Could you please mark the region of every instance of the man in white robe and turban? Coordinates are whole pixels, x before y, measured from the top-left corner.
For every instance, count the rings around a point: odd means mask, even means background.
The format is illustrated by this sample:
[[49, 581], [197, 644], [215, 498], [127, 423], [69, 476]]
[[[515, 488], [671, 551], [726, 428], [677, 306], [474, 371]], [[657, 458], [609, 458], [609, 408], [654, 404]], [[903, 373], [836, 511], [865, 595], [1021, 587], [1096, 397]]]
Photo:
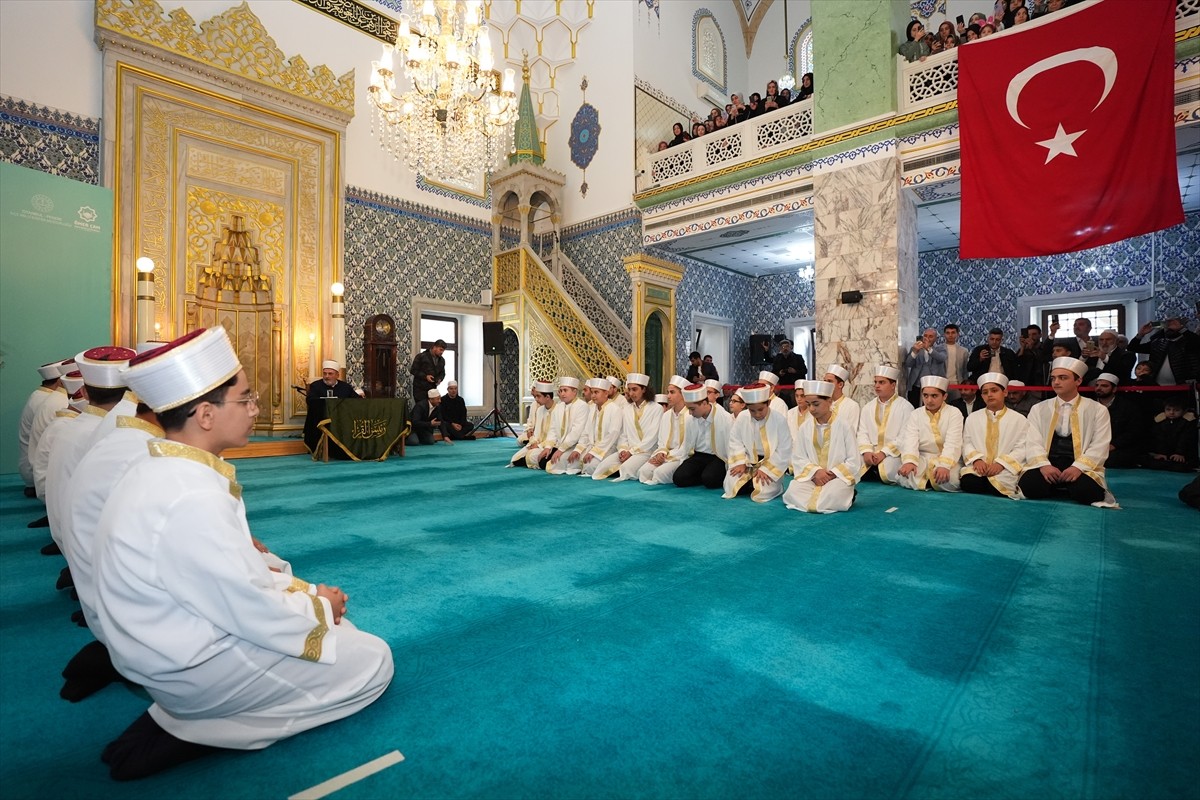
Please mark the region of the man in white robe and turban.
[[678, 375], [673, 375], [669, 380], [667, 388], [667, 406], [660, 418], [658, 434], [658, 445], [651, 458], [647, 460], [639, 470], [638, 477], [640, 482], [648, 485], [673, 484], [674, 473], [687, 456], [686, 445], [686, 434], [688, 421], [690, 417], [681, 391], [689, 385], [686, 379]]
[[913, 410], [911, 404], [897, 393], [897, 386], [900, 375], [899, 368], [889, 365], [880, 365], [875, 370], [873, 388], [876, 396], [861, 409], [857, 432], [858, 449], [861, 455], [857, 473], [858, 480], [871, 480], [894, 484], [901, 464], [900, 436]]
[[963, 418], [961, 412], [955, 407], [946, 403], [949, 383], [946, 378], [938, 376], [925, 376], [920, 379], [920, 392], [923, 408], [915, 410], [910, 416], [901, 437], [902, 465], [897, 473], [897, 484], [916, 491], [930, 489], [949, 492], [959, 492], [960, 455], [962, 450]]
[[1025, 469], [1018, 482], [1021, 493], [1028, 499], [1044, 499], [1063, 494], [1078, 503], [1107, 507], [1118, 507], [1106, 484], [1105, 465], [1111, 441], [1111, 424], [1107, 408], [1096, 401], [1080, 395], [1078, 389], [1088, 368], [1084, 361], [1069, 357], [1059, 357], [1051, 362], [1050, 383], [1055, 395], [1035, 405], [1028, 416], [1030, 428]]
[[832, 411], [833, 384], [825, 381], [804, 381], [804, 396], [808, 404], [808, 412], [794, 434], [791, 466], [794, 476], [783, 496], [784, 504], [790, 509], [814, 513], [832, 513], [849, 510], [854, 501], [858, 467], [861, 462], [853, 432], [846, 420], [835, 418]]
[[218, 457], [225, 448], [246, 445], [258, 411], [257, 400], [223, 327], [197, 330], [166, 346], [133, 359], [124, 374], [129, 386], [156, 414], [167, 438], [147, 443], [149, 457], [132, 466], [117, 485], [99, 518], [95, 545], [97, 638], [106, 645], [120, 674], [144, 687], [154, 702], [150, 708], [105, 749], [101, 757], [116, 780], [146, 777], [219, 748], [259, 750], [281, 739], [354, 714], [380, 697], [394, 675], [389, 645], [343, 620], [349, 598], [340, 588], [293, 579], [283, 588], [254, 545], [233, 466]]
[[770, 387], [762, 382], [742, 388], [741, 395], [747, 404], [746, 412], [736, 418], [730, 432], [726, 475], [723, 483], [725, 499], [731, 499], [747, 491], [754, 502], [769, 502], [783, 493], [782, 480], [791, 462], [792, 438], [785, 415], [777, 412], [770, 405], [771, 396]]
[[965, 421], [963, 435], [963, 465], [960, 472], [962, 492], [1018, 498], [1017, 482], [1024, 467], [1029, 426], [1024, 416], [1006, 406], [1008, 378], [1002, 373], [988, 373], [979, 376], [978, 381], [980, 395], [986, 407], [972, 413]]

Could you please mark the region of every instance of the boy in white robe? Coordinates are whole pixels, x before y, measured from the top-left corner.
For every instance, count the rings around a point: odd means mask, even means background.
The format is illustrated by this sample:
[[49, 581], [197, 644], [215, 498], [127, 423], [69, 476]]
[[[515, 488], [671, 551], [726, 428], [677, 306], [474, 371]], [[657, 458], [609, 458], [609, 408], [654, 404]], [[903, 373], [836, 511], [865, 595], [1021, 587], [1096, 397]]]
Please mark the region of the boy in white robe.
[[740, 493], [748, 491], [755, 502], [768, 502], [783, 493], [782, 479], [791, 462], [792, 440], [785, 415], [775, 412], [770, 405], [770, 387], [762, 382], [742, 388], [741, 394], [747, 405], [746, 411], [737, 417], [731, 429], [728, 447], [727, 471], [724, 481], [724, 498], [732, 499]]
[[629, 373], [626, 378], [625, 404], [621, 431], [616, 450], [605, 458], [593, 473], [593, 479], [600, 481], [617, 474], [616, 482], [627, 480], [637, 480], [639, 470], [650, 458], [657, 446], [658, 428], [663, 410], [652, 398], [649, 392], [650, 377], [640, 373]]
[[949, 384], [946, 378], [938, 376], [923, 376], [920, 381], [923, 408], [915, 410], [909, 417], [901, 437], [902, 465], [897, 473], [897, 484], [913, 490], [932, 489], [949, 492], [959, 492], [960, 459], [962, 448], [963, 416], [957, 408], [946, 403]]
[[378, 698], [391, 680], [393, 667], [389, 645], [342, 620], [349, 597], [335, 587], [294, 580], [282, 590], [253, 543], [233, 467], [216, 454], [247, 442], [258, 410], [256, 398], [223, 327], [199, 330], [133, 361], [124, 375], [129, 385], [157, 414], [168, 439], [148, 443], [149, 457], [132, 466], [113, 491], [99, 519], [95, 546], [97, 638], [106, 645], [120, 674], [144, 687], [155, 703], [103, 751], [102, 757], [116, 780], [138, 779], [210, 752], [213, 748], [260, 749], [289, 736], [353, 714]]
[[875, 369], [873, 384], [875, 397], [861, 409], [857, 433], [858, 449], [861, 455], [856, 477], [861, 481], [878, 481], [894, 485], [901, 462], [900, 436], [913, 410], [908, 401], [898, 395], [897, 390], [900, 369], [890, 365], [881, 365]]
[[832, 513], [849, 510], [854, 501], [858, 467], [860, 460], [854, 434], [846, 420], [833, 417], [831, 399], [835, 388], [832, 383], [824, 381], [804, 381], [804, 394], [809, 410], [793, 437], [793, 451], [791, 465], [794, 477], [783, 496], [784, 505], [790, 509], [814, 513]]
[[1018, 499], [1018, 480], [1024, 467], [1029, 426], [1026, 418], [1006, 405], [1008, 378], [1002, 373], [988, 373], [979, 376], [978, 381], [980, 395], [986, 407], [974, 412], [965, 421], [963, 435], [963, 465], [960, 471], [962, 491]]
[[540, 469], [545, 443], [549, 436], [551, 419], [555, 402], [555, 389], [554, 384], [540, 381], [534, 383], [532, 388], [533, 404], [527, 422], [523, 445], [510, 459], [508, 466], [523, 466], [533, 469]]
[[765, 370], [758, 373], [757, 381], [765, 384], [770, 387], [771, 395], [770, 404], [772, 411], [781, 415], [786, 416], [789, 409], [785, 401], [776, 394], [776, 387], [779, 382], [779, 376], [770, 371]]
[[1106, 507], [1119, 507], [1106, 485], [1104, 467], [1111, 441], [1111, 423], [1107, 408], [1096, 401], [1079, 395], [1078, 389], [1088, 368], [1084, 361], [1070, 357], [1058, 357], [1051, 362], [1050, 384], [1056, 395], [1035, 405], [1027, 417], [1030, 425], [1025, 468], [1018, 482], [1022, 496], [1031, 499], [1043, 499], [1062, 494], [1078, 503]]
[[685, 488], [699, 485], [709, 489], [722, 488], [728, 456], [728, 443], [733, 417], [711, 398], [712, 390], [702, 384], [691, 384], [682, 393], [690, 417], [687, 428], [685, 446], [688, 456], [674, 473], [673, 480], [676, 487]]
[[551, 416], [549, 436], [545, 443], [542, 458], [543, 467], [549, 474], [564, 474], [567, 466], [567, 455], [574, 449], [583, 433], [590, 409], [586, 401], [578, 397], [580, 381], [572, 376], [562, 376], [559, 380], [558, 396], [560, 402], [555, 405]]
[[84, 380], [89, 403], [85, 411], [64, 427], [57, 443], [50, 454], [46, 476], [45, 497], [52, 538], [69, 558], [71, 531], [69, 506], [71, 501], [70, 480], [76, 466], [88, 450], [94, 435], [104, 419], [127, 393], [120, 371], [137, 352], [123, 347], [101, 347], [90, 349], [77, 355], [75, 361]]
[[673, 375], [669, 381], [667, 389], [667, 406], [659, 420], [658, 445], [654, 453], [639, 470], [638, 477], [641, 483], [649, 485], [672, 484], [674, 473], [687, 455], [686, 446], [686, 432], [689, 415], [681, 391], [690, 384], [680, 375]]
[[60, 386], [60, 374], [56, 362], [38, 367], [41, 383], [28, 397], [19, 420], [18, 441], [18, 471], [24, 483], [26, 497], [35, 497], [31, 460], [32, 448], [37, 445], [32, 439], [33, 423], [41, 407], [51, 396], [56, 394], [55, 390]]
[[835, 384], [835, 390], [832, 405], [835, 418], [842, 418], [850, 425], [852, 430], [857, 431], [860, 414], [860, 405], [845, 393], [846, 386], [850, 378], [849, 370], [838, 364], [830, 364], [822, 380]]
[[594, 406], [579, 442], [567, 458], [568, 464], [566, 474], [593, 476], [597, 468], [609, 454], [615, 452], [624, 421], [622, 410], [610, 397], [609, 390], [611, 386], [607, 378], [597, 378], [592, 380]]

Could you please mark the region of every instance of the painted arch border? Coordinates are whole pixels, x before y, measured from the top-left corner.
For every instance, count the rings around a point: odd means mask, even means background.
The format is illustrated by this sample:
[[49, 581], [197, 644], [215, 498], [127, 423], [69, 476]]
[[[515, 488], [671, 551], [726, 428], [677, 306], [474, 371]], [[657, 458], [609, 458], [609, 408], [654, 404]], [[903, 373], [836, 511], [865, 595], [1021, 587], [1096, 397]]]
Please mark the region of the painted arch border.
[[[693, 16], [692, 27], [692, 72], [694, 76], [706, 84], [714, 88], [722, 95], [727, 94], [727, 80], [728, 50], [724, 34], [715, 15], [711, 10], [702, 7], [696, 10]], [[719, 38], [721, 49], [721, 73], [718, 84], [717, 77], [709, 74], [701, 69], [700, 35], [700, 24], [707, 19], [715, 29]]]

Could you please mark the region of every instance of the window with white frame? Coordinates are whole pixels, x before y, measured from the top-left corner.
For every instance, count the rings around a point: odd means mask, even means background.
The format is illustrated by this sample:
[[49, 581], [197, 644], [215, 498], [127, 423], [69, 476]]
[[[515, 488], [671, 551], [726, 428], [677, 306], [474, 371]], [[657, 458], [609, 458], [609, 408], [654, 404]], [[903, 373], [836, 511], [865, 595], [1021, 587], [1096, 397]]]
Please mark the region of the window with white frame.
[[457, 380], [460, 392], [468, 407], [482, 407], [490, 403], [485, 392], [491, 388], [490, 372], [485, 379], [482, 333], [483, 314], [471, 313], [472, 307], [417, 301], [415, 305], [418, 349], [425, 350], [440, 338], [445, 342], [446, 377], [438, 387], [444, 394], [449, 380]]

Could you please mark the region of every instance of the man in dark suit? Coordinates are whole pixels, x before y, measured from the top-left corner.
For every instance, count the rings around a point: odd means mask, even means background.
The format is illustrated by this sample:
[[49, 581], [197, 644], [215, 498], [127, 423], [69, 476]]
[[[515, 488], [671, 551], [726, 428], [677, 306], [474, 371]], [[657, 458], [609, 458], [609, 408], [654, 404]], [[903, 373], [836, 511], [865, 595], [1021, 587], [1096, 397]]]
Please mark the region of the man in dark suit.
[[439, 410], [441, 419], [446, 423], [449, 438], [456, 440], [462, 440], [474, 438], [472, 434], [473, 426], [468, 422], [467, 408], [464, 400], [459, 393], [458, 383], [452, 379], [447, 385], [447, 394], [442, 396]]
[[1015, 352], [1008, 348], [1003, 346], [1004, 333], [1000, 328], [992, 328], [989, 332], [987, 342], [976, 347], [972, 352], [968, 361], [969, 376], [973, 382], [977, 382], [980, 375], [989, 372], [1001, 372], [1011, 379], [1018, 376], [1018, 361]]
[[443, 354], [446, 348], [445, 340], [439, 339], [426, 350], [419, 353], [414, 359], [410, 368], [410, 373], [413, 377], [413, 390], [414, 404], [426, 399], [430, 389], [436, 388], [445, 378], [445, 361]]
[[1128, 396], [1117, 393], [1118, 376], [1108, 372], [1100, 374], [1094, 383], [1094, 399], [1109, 410], [1111, 437], [1109, 451], [1105, 464], [1106, 468], [1131, 468], [1139, 466], [1145, 458], [1148, 418], [1139, 404]]
[[326, 409], [326, 400], [333, 398], [354, 398], [359, 396], [350, 384], [340, 379], [339, 365], [336, 361], [328, 360], [323, 362], [322, 379], [309, 384], [306, 394], [307, 411], [304, 429], [304, 441], [310, 451], [314, 451], [320, 439], [320, 432], [317, 427], [320, 422], [327, 418]]
[[[807, 377], [807, 366], [804, 359], [800, 354], [793, 351], [793, 342], [789, 339], [784, 339], [779, 342], [779, 352], [773, 361], [771, 371], [778, 376], [780, 385], [794, 385]], [[795, 389], [785, 389], [778, 392], [789, 408], [795, 407]]]
[[705, 380], [710, 379], [717, 380], [718, 376], [715, 366], [711, 363], [705, 363], [702, 359], [701, 354], [697, 351], [692, 351], [689, 355], [690, 365], [685, 376], [690, 383], [701, 383]]

